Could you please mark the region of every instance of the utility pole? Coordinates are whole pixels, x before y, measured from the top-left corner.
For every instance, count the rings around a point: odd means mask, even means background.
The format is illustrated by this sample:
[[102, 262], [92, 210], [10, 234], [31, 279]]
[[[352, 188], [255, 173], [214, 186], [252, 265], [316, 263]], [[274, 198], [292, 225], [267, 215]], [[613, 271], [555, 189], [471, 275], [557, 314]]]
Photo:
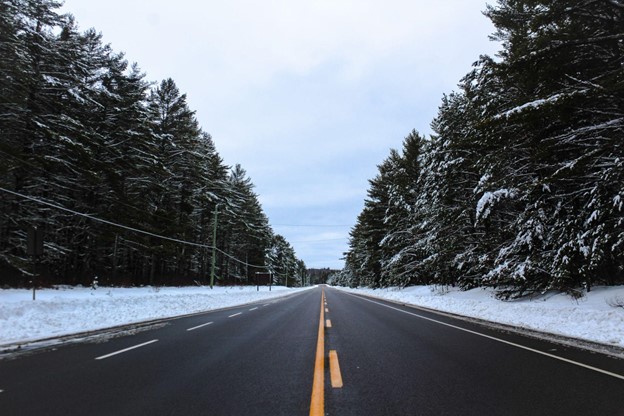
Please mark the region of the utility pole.
[[214, 218], [213, 232], [212, 249], [212, 258], [211, 271], [210, 284], [210, 288], [213, 289], [214, 281], [214, 276], [216, 261], [216, 244], [217, 228], [218, 208], [219, 204], [215, 205]]

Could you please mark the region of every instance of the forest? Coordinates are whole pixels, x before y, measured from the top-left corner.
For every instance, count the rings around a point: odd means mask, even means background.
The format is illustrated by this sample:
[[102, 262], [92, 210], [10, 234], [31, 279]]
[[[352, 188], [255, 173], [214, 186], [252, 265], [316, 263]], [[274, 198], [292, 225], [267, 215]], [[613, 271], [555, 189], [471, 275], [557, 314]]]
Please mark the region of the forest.
[[[53, 0], [0, 0], [0, 286], [29, 286], [36, 276], [36, 284], [90, 284], [95, 280], [104, 285], [149, 285], [207, 284], [212, 275], [218, 284], [253, 284], [257, 275], [273, 274], [274, 284], [301, 285], [307, 269], [283, 236], [274, 233], [254, 191], [254, 185], [241, 165], [227, 166], [218, 154], [212, 137], [201, 128], [185, 97], [172, 78], [150, 83], [137, 64], [129, 64], [123, 53], [113, 51], [94, 28], [81, 32], [71, 14], [59, 14], [61, 3]], [[30, 239], [36, 234], [37, 229], [43, 244], [40, 256]]]
[[578, 297], [596, 285], [624, 285], [624, 3], [620, 0], [499, 0], [484, 11], [496, 28], [490, 39], [499, 42], [501, 50], [493, 57], [481, 55], [458, 85], [458, 90], [444, 96], [431, 126], [433, 132], [429, 138], [413, 131], [404, 139], [401, 150], [391, 150], [389, 156], [378, 165], [378, 174], [370, 180], [365, 205], [352, 229], [344, 269], [331, 277], [334, 285], [381, 287], [427, 284], [457, 286], [461, 288], [494, 287], [503, 300], [549, 291], [562, 291]]

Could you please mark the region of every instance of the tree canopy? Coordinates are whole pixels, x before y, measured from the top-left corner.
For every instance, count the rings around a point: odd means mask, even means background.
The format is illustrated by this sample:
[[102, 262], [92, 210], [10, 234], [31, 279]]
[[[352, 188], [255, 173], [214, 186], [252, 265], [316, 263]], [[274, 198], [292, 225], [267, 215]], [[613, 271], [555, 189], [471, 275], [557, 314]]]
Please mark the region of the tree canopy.
[[407, 136], [402, 154], [394, 150], [379, 167], [379, 174], [371, 182], [365, 206], [352, 232], [344, 270], [334, 278], [339, 284], [378, 286], [422, 284], [449, 284], [467, 288], [483, 286], [498, 287], [501, 297], [523, 296], [537, 291], [558, 290], [574, 293], [597, 284], [624, 283], [624, 181], [624, 2], [609, 0], [500, 0], [485, 11], [497, 29], [491, 37], [503, 46], [497, 57], [481, 56], [459, 85], [459, 90], [444, 97], [432, 125], [434, 133], [430, 138]]
[[[50, 0], [0, 0], [0, 188], [0, 273], [4, 285], [27, 285], [32, 273], [31, 260], [27, 254], [27, 234], [30, 226], [44, 230], [45, 250], [38, 269], [44, 283], [88, 284], [96, 275], [103, 284], [189, 284], [206, 282], [210, 271], [212, 252], [216, 253], [216, 276], [225, 283], [246, 282], [258, 271], [279, 270], [291, 284], [302, 284], [301, 262], [283, 238], [273, 233], [249, 178], [242, 166], [227, 167], [218, 153], [212, 137], [203, 130], [173, 78], [151, 84], [136, 64], [129, 65], [123, 54], [114, 52], [94, 29], [79, 32], [72, 16], [57, 13], [61, 3]], [[213, 247], [213, 230], [219, 231]]]

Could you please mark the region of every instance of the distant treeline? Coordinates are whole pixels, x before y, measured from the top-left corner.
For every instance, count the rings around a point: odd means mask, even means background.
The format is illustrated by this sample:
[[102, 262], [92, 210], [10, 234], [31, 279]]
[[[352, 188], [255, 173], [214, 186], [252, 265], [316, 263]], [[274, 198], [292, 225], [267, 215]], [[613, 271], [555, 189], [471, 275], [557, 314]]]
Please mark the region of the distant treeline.
[[307, 270], [308, 278], [310, 284], [322, 284], [326, 283], [331, 275], [341, 271], [328, 268], [312, 268]]
[[215, 275], [219, 281], [253, 283], [256, 272], [273, 271], [276, 283], [300, 284], [305, 279], [305, 265], [298, 259], [288, 241], [273, 233], [244, 168], [225, 166], [209, 134], [203, 131], [172, 78], [155, 85], [148, 83], [137, 65], [129, 65], [122, 53], [114, 53], [94, 29], [80, 33], [71, 15], [58, 15], [59, 2], [48, 0], [0, 0], [0, 188], [0, 285], [27, 285], [32, 275], [32, 262], [27, 252], [27, 232], [33, 226], [44, 231], [44, 254], [39, 260], [40, 284], [64, 283], [89, 284], [97, 275], [100, 284], [184, 284], [207, 283], [212, 265], [213, 232], [216, 228], [216, 248]]
[[465, 289], [482, 286], [498, 287], [501, 297], [516, 297], [540, 291], [555, 290], [579, 294], [597, 284], [624, 284], [624, 5], [623, 1], [551, 0], [499, 1], [484, 12], [497, 28], [492, 37], [503, 46], [496, 58], [482, 55], [459, 85], [459, 90], [444, 97], [432, 127], [435, 135], [425, 138], [414, 131], [404, 140], [402, 151], [394, 151], [380, 164], [378, 174], [371, 182], [364, 208], [352, 230], [345, 269], [332, 277], [335, 284], [376, 287], [424, 284], [457, 285]]

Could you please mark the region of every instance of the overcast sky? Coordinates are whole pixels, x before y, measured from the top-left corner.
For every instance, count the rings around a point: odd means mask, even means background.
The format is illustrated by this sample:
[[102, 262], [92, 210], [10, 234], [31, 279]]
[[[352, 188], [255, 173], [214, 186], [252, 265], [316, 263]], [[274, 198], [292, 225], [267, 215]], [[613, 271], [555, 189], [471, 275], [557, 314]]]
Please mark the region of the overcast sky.
[[241, 164], [256, 186], [255, 190], [275, 232], [284, 236], [309, 267], [342, 268], [341, 257], [348, 247], [348, 234], [363, 206], [369, 180], [375, 176], [377, 167], [413, 128], [427, 135], [443, 94], [451, 92], [481, 53], [493, 55], [499, 47], [487, 38], [494, 30], [490, 21], [480, 13], [485, 9], [486, 0], [284, 0], [280, 1], [226, 0], [66, 0], [62, 11], [73, 13], [81, 29], [96, 28], [116, 52], [125, 52], [129, 62], [137, 62], [151, 82], [171, 77], [186, 96], [202, 128], [212, 135], [219, 153], [228, 165]]

